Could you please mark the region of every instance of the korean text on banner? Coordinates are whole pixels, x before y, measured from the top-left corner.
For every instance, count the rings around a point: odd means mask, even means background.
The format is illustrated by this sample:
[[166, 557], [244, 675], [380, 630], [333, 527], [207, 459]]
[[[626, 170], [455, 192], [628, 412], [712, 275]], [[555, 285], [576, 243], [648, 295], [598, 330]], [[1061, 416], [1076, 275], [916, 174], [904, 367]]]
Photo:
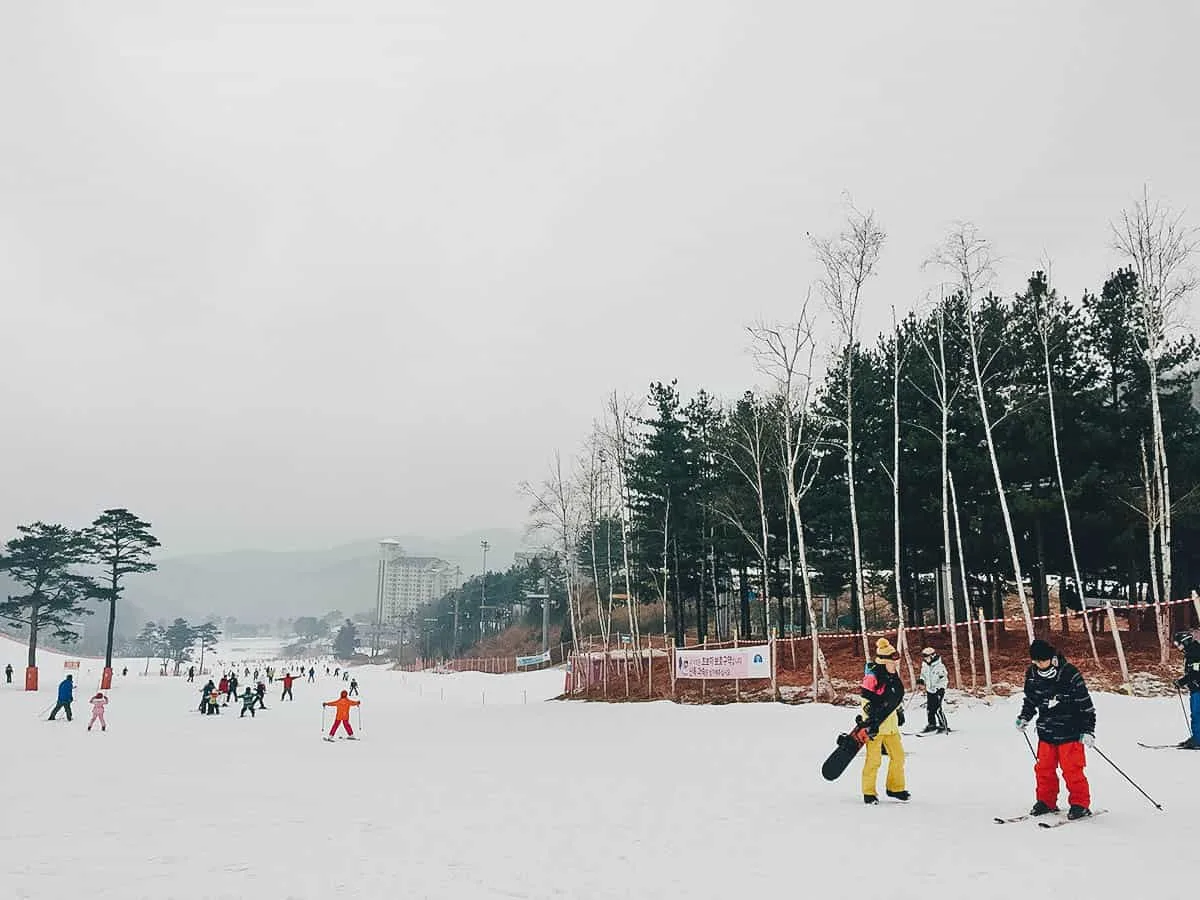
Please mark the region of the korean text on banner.
[[520, 656], [516, 657], [516, 665], [520, 667], [536, 665], [550, 662], [551, 660], [549, 651], [533, 656]]
[[769, 679], [771, 675], [770, 653], [768, 644], [718, 650], [692, 649], [676, 649], [676, 677], [682, 679], [745, 679], [760, 678]]
[[71, 669], [78, 670], [80, 667], [80, 661], [76, 660], [65, 660], [63, 665], [64, 669]]

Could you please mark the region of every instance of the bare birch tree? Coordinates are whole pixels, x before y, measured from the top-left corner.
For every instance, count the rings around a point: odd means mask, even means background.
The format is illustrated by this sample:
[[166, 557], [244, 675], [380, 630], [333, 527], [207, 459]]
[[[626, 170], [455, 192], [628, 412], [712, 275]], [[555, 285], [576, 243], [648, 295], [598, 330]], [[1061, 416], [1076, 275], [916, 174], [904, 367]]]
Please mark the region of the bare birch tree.
[[[1038, 340], [1041, 348], [1053, 453], [1074, 580], [1079, 594], [1083, 621], [1096, 666], [1101, 664], [1084, 596], [1083, 583], [1080, 572], [1066, 487], [1062, 469], [1051, 363], [1051, 346], [1054, 339], [1054, 313], [1055, 294], [1050, 283], [1050, 274], [1052, 267], [1047, 259], [1044, 267], [1046, 278], [1046, 291], [1044, 299], [1035, 297], [1033, 312]], [[1106, 602], [1115, 640], [1120, 641], [1110, 603]], [[1128, 684], [1128, 672], [1122, 671], [1123, 680]]]
[[845, 409], [845, 455], [850, 514], [854, 575], [854, 594], [857, 598], [864, 658], [871, 658], [867, 636], [865, 584], [856, 494], [854, 426], [854, 358], [857, 351], [863, 288], [874, 273], [887, 235], [871, 212], [863, 213], [848, 204], [846, 223], [841, 232], [830, 238], [810, 237], [816, 256], [825, 273], [817, 284], [840, 332], [842, 359], [841, 376]]
[[622, 551], [622, 564], [625, 587], [626, 602], [628, 606], [632, 641], [640, 655], [641, 645], [641, 635], [638, 611], [639, 605], [633, 590], [631, 560], [631, 542], [632, 496], [629, 486], [629, 476], [632, 453], [630, 423], [634, 421], [637, 412], [636, 405], [629, 399], [621, 400], [614, 391], [608, 401], [605, 432], [607, 436], [609, 449], [614, 462], [614, 472], [620, 504]]
[[766, 469], [770, 448], [770, 426], [761, 401], [748, 393], [725, 418], [724, 439], [718, 443], [718, 455], [730, 465], [754, 494], [757, 507], [756, 531], [746, 524], [735, 503], [720, 502], [713, 511], [735, 528], [755, 550], [759, 561], [763, 602], [768, 602], [770, 557]]
[[892, 468], [889, 474], [893, 493], [893, 563], [894, 587], [896, 595], [898, 625], [897, 630], [897, 649], [903, 656], [907, 664], [911, 684], [915, 685], [916, 678], [907, 644], [905, 613], [903, 598], [901, 562], [900, 456], [901, 440], [899, 398], [900, 374], [908, 347], [904, 344], [894, 305], [892, 309], [893, 327], [893, 342], [891, 355], [892, 381], [893, 446]]
[[572, 630], [573, 649], [578, 652], [580, 646], [578, 601], [575, 571], [576, 563], [576, 548], [580, 525], [580, 513], [577, 493], [569, 478], [563, 472], [561, 454], [556, 450], [547, 476], [540, 485], [535, 486], [523, 481], [520, 489], [531, 501], [529, 531], [534, 534], [549, 533], [556, 551], [562, 554], [568, 604], [568, 612]]
[[[800, 567], [802, 587], [811, 630], [813, 678], [812, 697], [814, 701], [824, 694], [833, 696], [827, 663], [821, 650], [810, 570], [808, 563], [801, 500], [815, 476], [812, 454], [804, 452], [813, 444], [812, 436], [807, 435], [812, 392], [814, 387], [812, 375], [815, 350], [812, 321], [806, 297], [797, 322], [778, 326], [758, 325], [749, 329], [754, 353], [761, 371], [774, 382], [778, 408], [783, 468], [796, 542], [796, 557]], [[800, 465], [802, 454], [805, 458], [804, 467]]]
[[[960, 390], [959, 380], [950, 374], [946, 350], [946, 298], [943, 294], [930, 319], [933, 333], [932, 340], [922, 340], [921, 346], [930, 363], [933, 385], [932, 396], [921, 386], [913, 384], [915, 388], [938, 409], [940, 416], [940, 430], [937, 436], [940, 448], [942, 540], [943, 544], [943, 561], [941, 578], [943, 595], [946, 599], [947, 619], [949, 625], [956, 687], [962, 689], [962, 678], [957, 636], [956, 609], [951, 565], [949, 475], [948, 455], [949, 447], [949, 416]], [[971, 627], [969, 596], [966, 592], [964, 571], [964, 599], [966, 603], [968, 635], [972, 634]], [[972, 639], [972, 687], [975, 687], [974, 655]]]
[[981, 237], [973, 223], [958, 223], [928, 261], [942, 267], [952, 274], [956, 290], [960, 292], [965, 306], [968, 345], [977, 402], [984, 430], [989, 459], [1008, 540], [1016, 586], [1029, 641], [1034, 640], [1034, 628], [1027, 595], [1025, 589], [1015, 533], [996, 451], [991, 418], [988, 408], [980, 359], [980, 343], [975, 320], [975, 306], [995, 277], [991, 245]]
[[[1179, 309], [1187, 297], [1196, 287], [1197, 281], [1189, 263], [1200, 245], [1200, 231], [1184, 224], [1182, 213], [1176, 214], [1166, 205], [1150, 196], [1148, 189], [1144, 187], [1142, 197], [1112, 225], [1114, 249], [1126, 257], [1138, 280], [1134, 311], [1138, 326], [1134, 335], [1149, 375], [1152, 445], [1150, 473], [1157, 511], [1157, 533], [1163, 595], [1168, 602], [1172, 595], [1172, 499], [1159, 396], [1160, 360], [1167, 347], [1170, 331], [1178, 322]], [[1164, 640], [1160, 647], [1161, 662], [1166, 663], [1169, 652], [1169, 642]]]

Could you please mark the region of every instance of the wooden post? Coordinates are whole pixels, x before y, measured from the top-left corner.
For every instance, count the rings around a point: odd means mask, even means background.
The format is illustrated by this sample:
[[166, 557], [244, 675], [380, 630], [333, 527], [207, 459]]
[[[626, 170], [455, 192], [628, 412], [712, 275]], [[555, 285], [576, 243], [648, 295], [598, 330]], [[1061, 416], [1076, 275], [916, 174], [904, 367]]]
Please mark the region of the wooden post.
[[630, 695], [629, 679], [630, 657], [630, 650], [626, 645], [624, 659], [624, 670], [625, 692], [626, 699], [629, 699]]
[[603, 654], [603, 664], [602, 681], [603, 695], [604, 699], [608, 699], [609, 653], [607, 640], [604, 645]]
[[671, 695], [673, 700], [677, 700], [676, 683], [675, 649], [673, 644], [668, 646], [668, 662], [670, 667], [671, 679]]
[[653, 698], [653, 668], [654, 662], [652, 641], [648, 643], [648, 652], [649, 654], [647, 672], [647, 698]]
[[992, 694], [992, 677], [991, 673], [989, 647], [986, 627], [983, 610], [980, 607], [978, 614], [981, 637], [981, 642], [984, 664], [986, 692], [990, 695]]
[[[706, 700], [706, 679], [702, 679], [701, 682], [702, 697], [702, 701]], [[703, 645], [703, 649], [707, 650], [707, 637], [704, 638]]]
[[772, 630], [769, 637], [768, 645], [771, 668], [771, 685], [773, 701], [779, 701], [779, 694], [777, 680], [777, 675], [776, 636], [774, 630]]
[[[740, 703], [740, 680], [735, 678], [735, 700]], [[734, 628], [733, 639], [734, 650], [738, 648], [738, 637], [737, 630]]]

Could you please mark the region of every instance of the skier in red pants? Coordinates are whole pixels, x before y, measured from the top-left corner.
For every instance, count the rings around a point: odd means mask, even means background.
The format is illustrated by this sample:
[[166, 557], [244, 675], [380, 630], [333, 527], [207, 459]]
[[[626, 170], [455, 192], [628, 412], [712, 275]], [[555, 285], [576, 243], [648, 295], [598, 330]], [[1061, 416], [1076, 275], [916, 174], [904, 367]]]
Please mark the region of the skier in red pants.
[[354, 734], [349, 720], [350, 708], [360, 705], [360, 701], [349, 699], [347, 691], [343, 690], [337, 700], [324, 702], [324, 706], [334, 708], [336, 712], [333, 724], [329, 733], [330, 739], [334, 736], [338, 728], [339, 724], [343, 725], [348, 736], [353, 738]]
[[1024, 704], [1015, 724], [1022, 732], [1036, 715], [1039, 743], [1035, 767], [1037, 800], [1030, 814], [1036, 816], [1058, 811], [1057, 800], [1060, 788], [1057, 769], [1061, 768], [1068, 792], [1069, 820], [1090, 816], [1090, 789], [1084, 770], [1086, 763], [1085, 747], [1095, 746], [1096, 711], [1080, 671], [1063, 659], [1052, 646], [1039, 638], [1030, 645], [1031, 665], [1026, 674]]

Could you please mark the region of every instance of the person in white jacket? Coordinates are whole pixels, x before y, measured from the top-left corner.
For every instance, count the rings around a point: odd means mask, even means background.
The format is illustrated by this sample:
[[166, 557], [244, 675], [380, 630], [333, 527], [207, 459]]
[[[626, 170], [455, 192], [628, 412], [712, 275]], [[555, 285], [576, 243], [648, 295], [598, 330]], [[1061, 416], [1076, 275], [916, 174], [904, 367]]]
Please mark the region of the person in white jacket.
[[926, 691], [928, 724], [921, 733], [946, 733], [950, 730], [942, 707], [946, 690], [948, 686], [948, 673], [944, 664], [934, 649], [927, 647], [922, 650], [922, 662], [920, 682]]

